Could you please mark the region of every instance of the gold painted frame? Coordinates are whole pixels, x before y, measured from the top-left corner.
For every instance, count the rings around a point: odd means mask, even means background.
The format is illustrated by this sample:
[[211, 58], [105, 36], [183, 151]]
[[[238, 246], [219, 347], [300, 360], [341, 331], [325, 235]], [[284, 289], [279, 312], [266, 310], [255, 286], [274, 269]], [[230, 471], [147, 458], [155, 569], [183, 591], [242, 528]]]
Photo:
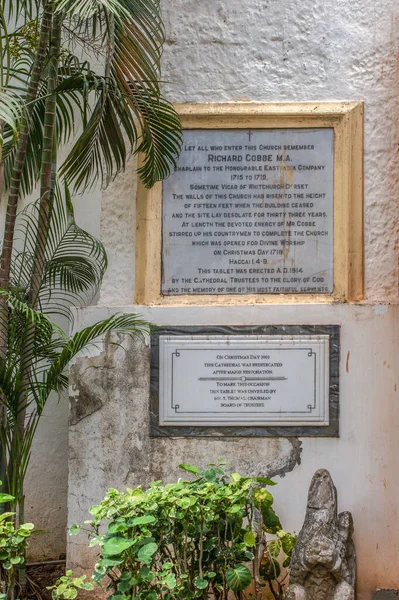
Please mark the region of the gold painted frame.
[[175, 104], [181, 118], [183, 129], [264, 128], [334, 128], [334, 290], [332, 294], [288, 294], [190, 295], [166, 296], [161, 294], [162, 226], [162, 182], [157, 183], [150, 191], [139, 184], [137, 196], [136, 280], [135, 291], [135, 303], [142, 305], [176, 305], [180, 306], [205, 305], [296, 304], [344, 302], [357, 302], [363, 299], [363, 102], [278, 103], [205, 103]]

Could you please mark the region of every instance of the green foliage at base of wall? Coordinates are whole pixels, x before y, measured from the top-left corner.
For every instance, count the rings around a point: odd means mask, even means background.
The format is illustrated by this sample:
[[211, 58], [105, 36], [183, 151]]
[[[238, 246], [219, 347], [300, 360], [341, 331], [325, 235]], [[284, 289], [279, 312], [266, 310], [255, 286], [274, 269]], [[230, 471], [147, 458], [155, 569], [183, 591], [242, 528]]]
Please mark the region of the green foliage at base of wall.
[[[218, 600], [225, 600], [230, 593], [241, 599], [245, 590], [251, 589], [251, 596], [261, 597], [266, 587], [275, 598], [283, 597], [286, 572], [295, 540], [294, 536], [283, 531], [280, 521], [273, 508], [273, 496], [266, 487], [275, 483], [267, 478], [244, 477], [237, 473], [227, 476], [224, 463], [218, 462], [201, 471], [192, 465], [179, 465], [182, 469], [195, 476], [189, 480], [180, 478], [176, 483], [164, 484], [160, 481], [153, 482], [145, 492], [141, 487], [121, 493], [111, 488], [102, 502], [89, 510], [93, 518], [85, 523], [89, 528], [90, 546], [99, 546], [100, 551], [93, 575], [93, 581], [99, 584], [105, 581], [110, 592], [109, 600], [156, 600], [161, 597], [166, 600], [204, 598], [211, 594]], [[80, 527], [72, 525], [71, 534], [79, 533]]]

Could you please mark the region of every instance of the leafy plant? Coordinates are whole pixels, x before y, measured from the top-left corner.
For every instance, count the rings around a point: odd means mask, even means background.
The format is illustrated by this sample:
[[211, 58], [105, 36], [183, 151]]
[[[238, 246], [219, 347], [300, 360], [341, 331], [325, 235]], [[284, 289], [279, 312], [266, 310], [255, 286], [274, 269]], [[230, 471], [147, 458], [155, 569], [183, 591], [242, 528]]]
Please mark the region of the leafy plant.
[[[0, 584], [1, 586], [0, 599], [5, 600], [8, 596], [12, 597], [19, 569], [24, 566], [25, 560], [25, 551], [27, 547], [28, 540], [34, 527], [33, 523], [26, 523], [17, 527], [10, 519], [14, 516], [12, 512], [5, 512], [0, 515]], [[0, 503], [11, 502], [14, 498], [7, 494], [0, 494]]]
[[64, 576], [57, 580], [54, 586], [47, 587], [47, 589], [51, 590], [53, 600], [73, 600], [77, 597], [79, 590], [94, 590], [94, 584], [85, 581], [86, 577], [85, 575], [78, 577], [73, 577], [71, 570], [68, 570]]
[[16, 527], [13, 522], [8, 520], [12, 515], [12, 513], [3, 513], [0, 517], [0, 576], [5, 592], [0, 594], [0, 598], [7, 598], [7, 591], [13, 588], [17, 580], [18, 570], [24, 565], [25, 559], [25, 553], [28, 543], [28, 539], [34, 526], [32, 523], [26, 523]]
[[[111, 488], [102, 502], [89, 510], [93, 518], [85, 524], [89, 526], [90, 546], [99, 546], [100, 552], [93, 576], [96, 584], [108, 579], [109, 600], [155, 600], [160, 597], [168, 600], [186, 598], [204, 598], [211, 594], [218, 600], [226, 600], [230, 592], [238, 598], [252, 585], [257, 598], [262, 598], [262, 588], [268, 587], [275, 598], [283, 598], [285, 577], [279, 563], [284, 559], [284, 567], [288, 565], [295, 537], [283, 531], [272, 508], [273, 497], [264, 485], [272, 486], [274, 482], [266, 478], [243, 477], [237, 473], [227, 477], [223, 462], [218, 462], [201, 471], [194, 466], [185, 464], [179, 466], [196, 477], [192, 481], [182, 480], [164, 485], [159, 481], [153, 482], [145, 492], [140, 486], [123, 494]], [[69, 532], [76, 534], [81, 528], [74, 524]]]
[[[144, 156], [138, 173], [147, 187], [167, 176], [174, 166], [181, 147], [180, 121], [172, 106], [160, 93], [160, 61], [164, 36], [159, 0], [3, 0], [0, 4], [0, 194], [6, 192], [6, 211], [0, 266], [0, 475], [3, 480], [3, 491], [14, 497], [10, 504], [17, 522], [24, 522], [24, 482], [34, 436], [50, 392], [61, 392], [67, 385], [65, 369], [76, 354], [110, 330], [136, 334], [148, 330], [148, 325], [135, 315], [115, 315], [70, 337], [53, 320], [55, 315], [62, 318], [68, 329], [72, 321], [71, 306], [90, 303], [100, 286], [107, 264], [106, 253], [101, 243], [78, 226], [74, 218], [70, 190], [83, 193], [97, 183], [105, 187], [125, 166], [131, 153], [141, 152]], [[19, 201], [38, 187], [38, 200], [18, 214]], [[64, 162], [59, 161], [59, 148], [69, 140], [71, 147]]]
[[[50, 393], [63, 391], [67, 385], [66, 368], [73, 357], [110, 331], [138, 334], [149, 330], [149, 325], [135, 315], [114, 315], [69, 337], [59, 325], [60, 321], [68, 332], [72, 321], [71, 307], [90, 303], [100, 287], [107, 264], [106, 253], [101, 243], [78, 226], [74, 218], [71, 191], [82, 194], [93, 185], [106, 186], [124, 167], [131, 153], [143, 153], [139, 174], [146, 187], [167, 176], [176, 163], [181, 144], [180, 121], [173, 107], [160, 93], [160, 61], [164, 36], [159, 0], [1, 0], [0, 6], [0, 197], [4, 192], [6, 205], [0, 264], [0, 476], [2, 480], [3, 503], [10, 509], [16, 529], [24, 520], [24, 483], [35, 433]], [[19, 202], [37, 190], [38, 200], [19, 213]], [[61, 163], [59, 149], [67, 142], [71, 144], [65, 160]]]

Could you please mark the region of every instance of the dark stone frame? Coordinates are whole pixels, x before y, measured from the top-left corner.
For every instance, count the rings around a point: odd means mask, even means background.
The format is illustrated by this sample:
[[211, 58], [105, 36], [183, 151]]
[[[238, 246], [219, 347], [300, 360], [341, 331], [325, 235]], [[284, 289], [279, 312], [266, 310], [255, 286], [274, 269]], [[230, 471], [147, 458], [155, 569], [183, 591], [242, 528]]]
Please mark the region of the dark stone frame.
[[[150, 367], [150, 437], [339, 437], [339, 373], [340, 351], [340, 325], [279, 325], [247, 326], [206, 325], [202, 326], [159, 326], [151, 336]], [[159, 426], [159, 335], [227, 335], [274, 335], [278, 336], [307, 335], [329, 335], [330, 347], [329, 398], [329, 426], [324, 426], [189, 426]]]

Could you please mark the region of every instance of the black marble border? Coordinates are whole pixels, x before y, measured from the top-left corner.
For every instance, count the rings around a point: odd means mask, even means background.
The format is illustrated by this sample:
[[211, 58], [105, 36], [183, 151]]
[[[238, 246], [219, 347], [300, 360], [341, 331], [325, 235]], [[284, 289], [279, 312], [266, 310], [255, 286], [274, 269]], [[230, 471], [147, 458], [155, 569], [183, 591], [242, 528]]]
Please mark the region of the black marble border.
[[[339, 372], [340, 350], [340, 325], [277, 325], [249, 326], [206, 325], [202, 326], [161, 326], [151, 336], [150, 369], [150, 437], [339, 437]], [[159, 335], [226, 335], [274, 335], [278, 336], [307, 335], [330, 335], [330, 365], [329, 426], [235, 426], [159, 426]]]

